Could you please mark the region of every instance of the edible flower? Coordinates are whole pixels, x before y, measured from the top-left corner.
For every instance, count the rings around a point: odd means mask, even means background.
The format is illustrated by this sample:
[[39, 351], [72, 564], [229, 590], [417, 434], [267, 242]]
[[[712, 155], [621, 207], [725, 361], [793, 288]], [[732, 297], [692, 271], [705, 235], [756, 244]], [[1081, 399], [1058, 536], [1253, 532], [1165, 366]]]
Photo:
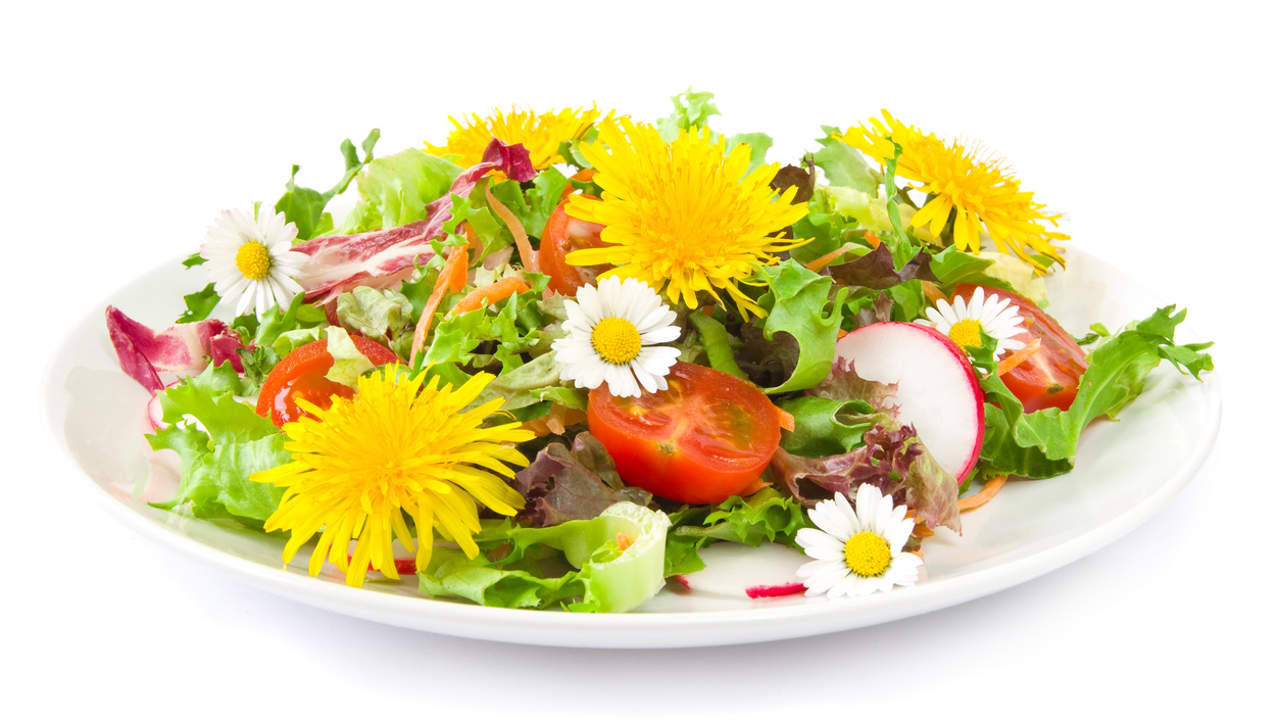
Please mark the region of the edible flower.
[[577, 250], [565, 256], [570, 265], [615, 265], [606, 275], [637, 278], [666, 295], [667, 299], [696, 309], [700, 293], [709, 293], [720, 304], [722, 291], [732, 298], [743, 316], [766, 314], [757, 302], [740, 289], [738, 284], [751, 284], [760, 267], [778, 262], [777, 254], [805, 243], [786, 239], [783, 230], [807, 215], [807, 204], [792, 202], [798, 187], [789, 187], [779, 196], [770, 184], [779, 169], [776, 163], [750, 170], [751, 148], [741, 143], [726, 153], [726, 141], [705, 128], [683, 129], [672, 143], [664, 141], [655, 127], [622, 119], [613, 127], [603, 127], [596, 142], [581, 147], [581, 153], [597, 171], [592, 180], [604, 191], [599, 201], [580, 194], [570, 196], [566, 210], [570, 216], [605, 226], [600, 237], [606, 246]]
[[825, 594], [830, 598], [861, 596], [916, 583], [922, 561], [918, 556], [901, 551], [914, 527], [914, 521], [906, 517], [906, 505], [894, 506], [892, 496], [884, 496], [874, 484], [862, 483], [856, 494], [856, 512], [843, 493], [836, 493], [833, 499], [821, 501], [809, 512], [809, 518], [818, 529], [802, 528], [797, 532], [796, 541], [808, 556], [815, 559], [798, 568], [797, 575], [805, 582], [807, 597]]
[[578, 289], [575, 299], [564, 302], [567, 319], [561, 327], [567, 334], [553, 343], [552, 347], [562, 380], [573, 381], [578, 387], [594, 388], [606, 381], [612, 395], [622, 397], [639, 396], [642, 387], [649, 392], [667, 389], [666, 376], [679, 357], [679, 349], [661, 344], [677, 340], [681, 329], [674, 324], [676, 315], [647, 284], [633, 278], [608, 277], [600, 281], [598, 286], [586, 285]]
[[563, 142], [580, 139], [593, 125], [607, 125], [614, 122], [612, 112], [602, 117], [598, 109], [594, 108], [563, 109], [537, 114], [530, 110], [513, 109], [508, 114], [496, 108], [489, 117], [483, 118], [476, 114], [460, 121], [452, 116], [448, 118], [453, 126], [444, 145], [426, 144], [426, 152], [435, 156], [455, 155], [459, 157], [457, 164], [467, 167], [481, 162], [485, 150], [495, 137], [508, 145], [520, 144], [529, 151], [534, 168], [539, 171], [567, 160], [559, 153]]
[[244, 314], [252, 306], [259, 317], [275, 306], [286, 307], [302, 288], [295, 279], [307, 257], [290, 249], [298, 230], [292, 222], [286, 222], [285, 215], [261, 209], [256, 219], [244, 210], [223, 210], [209, 229], [200, 253], [208, 262], [209, 278], [223, 303], [233, 303], [237, 315]]
[[[435, 377], [424, 383], [425, 372], [410, 378], [400, 366], [389, 366], [359, 379], [353, 398], [334, 397], [332, 406], [324, 410], [300, 398], [297, 404], [313, 416], [283, 425], [292, 462], [250, 476], [252, 480], [286, 488], [280, 504], [263, 526], [266, 531], [288, 530], [291, 534], [282, 554], [285, 564], [317, 533], [321, 533], [308, 567], [310, 574], [318, 574], [326, 558], [346, 574], [346, 584], [361, 587], [368, 567], [398, 580], [392, 548], [393, 538], [414, 553], [416, 570], [424, 571], [430, 560], [435, 535], [455, 544], [471, 559], [480, 552], [472, 536], [480, 530], [477, 503], [503, 515], [514, 515], [524, 504], [523, 497], [500, 478], [515, 475], [509, 465], [524, 466], [529, 460], [511, 445], [534, 437], [517, 422], [485, 426], [484, 422], [504, 404], [500, 397], [465, 411], [494, 376], [479, 372], [456, 390]], [[348, 559], [350, 540], [357, 542]]]
[[963, 251], [978, 253], [985, 233], [999, 251], [1015, 255], [1041, 272], [1047, 268], [1035, 255], [1046, 256], [1061, 265], [1063, 257], [1055, 242], [1068, 239], [1068, 235], [1054, 230], [1061, 215], [1047, 213], [1045, 205], [1035, 201], [1032, 193], [1021, 190], [1020, 183], [1000, 159], [989, 155], [985, 158], [954, 141], [945, 142], [938, 137], [901, 122], [884, 109], [882, 120], [875, 118], [834, 137], [884, 164], [895, 157], [895, 144], [902, 150], [896, 162], [896, 175], [916, 183], [913, 188], [927, 195], [928, 200], [910, 219], [913, 227], [927, 227], [930, 234], [939, 238], [950, 225], [953, 242]]
[[1015, 337], [1025, 333], [1022, 325], [1024, 320], [1008, 298], [1001, 298], [996, 295], [986, 295], [983, 288], [979, 285], [967, 302], [962, 296], [949, 303], [945, 298], [937, 300], [936, 306], [925, 309], [926, 318], [916, 322], [932, 327], [949, 338], [963, 349], [968, 350], [982, 347], [982, 333], [994, 338], [996, 342], [994, 357], [998, 359], [1007, 351], [1016, 351], [1025, 347], [1025, 343]]

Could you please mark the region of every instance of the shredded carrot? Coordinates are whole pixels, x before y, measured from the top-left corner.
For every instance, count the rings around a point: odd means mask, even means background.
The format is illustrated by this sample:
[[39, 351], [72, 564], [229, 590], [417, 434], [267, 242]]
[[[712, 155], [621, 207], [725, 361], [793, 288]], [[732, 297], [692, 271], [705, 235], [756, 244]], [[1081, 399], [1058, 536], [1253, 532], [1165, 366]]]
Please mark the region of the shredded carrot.
[[468, 254], [466, 246], [450, 248], [448, 256], [435, 284], [416, 326], [411, 347], [410, 364], [412, 365], [423, 346], [434, 315], [447, 290], [457, 292], [465, 287], [468, 264]]
[[504, 222], [512, 234], [524, 269], [529, 272], [539, 272], [537, 257], [530, 243], [522, 224], [516, 216], [492, 194], [490, 187], [486, 183], [485, 188], [485, 196], [491, 208]]
[[616, 534], [615, 541], [620, 551], [625, 551], [635, 542], [629, 537], [623, 533], [620, 532]]
[[774, 407], [777, 412], [779, 421], [780, 428], [790, 431], [795, 431], [795, 423], [794, 416], [790, 413], [776, 406]]
[[877, 248], [881, 245], [881, 241], [877, 234], [869, 230], [864, 232], [864, 237], [873, 249]]
[[836, 249], [817, 258], [805, 264], [806, 268], [815, 272], [825, 267], [854, 247], [851, 243], [847, 243]]
[[945, 295], [938, 286], [938, 285], [930, 281], [922, 281], [922, 287], [923, 293], [928, 301], [933, 304], [946, 299]]
[[843, 328], [838, 328], [837, 335], [838, 339], [843, 337], [849, 334], [849, 331], [844, 330]]
[[484, 248], [483, 242], [478, 236], [471, 224], [468, 222], [462, 222], [461, 228], [474, 258], [480, 258]]
[[932, 537], [934, 534], [933, 530], [923, 523], [917, 523], [915, 527], [914, 534], [922, 538]]
[[1014, 352], [999, 362], [996, 369], [997, 375], [1003, 375], [1019, 365], [1032, 355], [1039, 350], [1041, 343], [1040, 338], [1034, 338], [1022, 348]]
[[529, 290], [529, 286], [520, 276], [508, 276], [486, 286], [475, 289], [458, 301], [451, 310], [450, 314], [459, 314], [478, 309], [486, 303], [492, 305], [512, 295]]
[[976, 509], [984, 505], [994, 497], [1005, 484], [1007, 480], [1007, 475], [995, 475], [988, 481], [979, 493], [960, 499], [958, 505], [960, 511], [964, 512]]

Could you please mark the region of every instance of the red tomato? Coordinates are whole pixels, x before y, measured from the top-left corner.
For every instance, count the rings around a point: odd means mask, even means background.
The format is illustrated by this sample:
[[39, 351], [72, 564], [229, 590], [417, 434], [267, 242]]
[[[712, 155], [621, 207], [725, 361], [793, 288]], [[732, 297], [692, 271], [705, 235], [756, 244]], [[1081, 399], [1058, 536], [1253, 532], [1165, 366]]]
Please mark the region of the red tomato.
[[[328, 353], [326, 340], [319, 340], [297, 348], [279, 362], [268, 375], [261, 388], [256, 407], [257, 413], [272, 420], [278, 426], [297, 420], [306, 413], [298, 407], [297, 401], [302, 398], [321, 408], [327, 408], [332, 404], [331, 397], [335, 395], [348, 398], [354, 394], [354, 389], [323, 377], [333, 365], [333, 357]], [[351, 338], [360, 352], [376, 365], [397, 362], [397, 356], [380, 343], [352, 333]]]
[[[1077, 393], [1081, 376], [1087, 367], [1086, 355], [1068, 332], [1029, 299], [1008, 291], [984, 286], [984, 293], [1008, 299], [1024, 319], [1023, 325], [1028, 334], [1020, 338], [1026, 343], [1038, 337], [1041, 344], [1036, 352], [1002, 376], [1010, 391], [1022, 401], [1025, 411], [1029, 412], [1050, 407], [1068, 409]], [[954, 297], [969, 298], [977, 286], [965, 284], [957, 287]]]
[[779, 413], [766, 396], [752, 384], [708, 367], [678, 362], [667, 377], [668, 390], [627, 398], [614, 397], [604, 383], [590, 392], [587, 415], [590, 430], [610, 453], [623, 480], [661, 497], [687, 503], [715, 503], [741, 493], [757, 481], [780, 443]]
[[573, 295], [579, 287], [594, 282], [597, 275], [606, 270], [608, 266], [570, 266], [565, 260], [565, 256], [574, 250], [602, 247], [606, 245], [600, 239], [600, 234], [604, 226], [570, 217], [565, 211], [567, 198], [552, 213], [541, 237], [538, 253], [539, 270], [549, 276], [548, 289], [564, 295]]

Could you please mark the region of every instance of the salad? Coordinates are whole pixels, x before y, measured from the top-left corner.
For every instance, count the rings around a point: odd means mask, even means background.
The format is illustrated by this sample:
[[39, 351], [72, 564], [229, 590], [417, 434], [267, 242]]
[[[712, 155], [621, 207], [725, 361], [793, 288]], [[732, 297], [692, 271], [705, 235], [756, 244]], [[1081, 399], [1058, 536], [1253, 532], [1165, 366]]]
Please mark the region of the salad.
[[[747, 595], [859, 596], [920, 582], [935, 532], [961, 533], [962, 514], [990, 500], [1006, 482], [1068, 482], [1082, 430], [1099, 417], [1116, 418], [1162, 360], [1197, 378], [1213, 368], [1207, 343], [1178, 344], [1173, 336], [1186, 311], [1164, 306], [1126, 325], [1073, 337], [1054, 320], [1043, 278], [1068, 263], [1058, 219], [998, 160], [884, 114], [844, 128], [821, 126], [810, 151], [786, 164], [769, 160], [769, 135], [718, 133], [711, 93], [675, 95], [673, 113], [652, 123], [594, 107], [537, 113], [521, 110], [455, 119], [448, 136], [388, 155], [375, 154], [380, 132], [340, 145], [346, 171], [327, 190], [301, 186], [295, 165], [275, 203], [222, 211], [183, 271], [203, 280], [172, 327], [153, 329], [108, 306], [106, 326], [123, 370], [150, 392], [148, 444], [181, 458], [181, 483], [162, 509], [279, 536], [285, 562], [307, 557], [309, 572], [348, 583], [415, 583], [423, 595], [504, 607], [597, 612], [631, 611], [664, 588], [686, 588], [711, 543], [786, 544], [809, 556], [792, 582], [747, 588]], [[353, 205], [343, 217], [329, 206], [338, 195]]]

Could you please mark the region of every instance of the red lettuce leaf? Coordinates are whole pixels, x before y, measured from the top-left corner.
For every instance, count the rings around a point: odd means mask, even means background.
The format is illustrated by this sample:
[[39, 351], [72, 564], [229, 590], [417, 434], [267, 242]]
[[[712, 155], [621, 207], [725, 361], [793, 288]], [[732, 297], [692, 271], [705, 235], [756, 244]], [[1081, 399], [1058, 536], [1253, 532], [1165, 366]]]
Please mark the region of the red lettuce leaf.
[[570, 520], [594, 518], [606, 508], [621, 500], [644, 506], [653, 498], [647, 491], [624, 485], [608, 453], [600, 442], [587, 432], [576, 435], [571, 449], [562, 443], [552, 443], [539, 452], [531, 464], [517, 473], [511, 485], [526, 498], [526, 507], [515, 519], [524, 526], [546, 527]]
[[873, 289], [882, 290], [914, 279], [931, 280], [935, 279], [930, 269], [928, 253], [923, 250], [905, 264], [901, 270], [896, 270], [892, 254], [887, 244], [881, 244], [870, 252], [849, 262], [829, 266], [829, 271], [834, 280], [840, 285], [864, 287]]
[[798, 456], [779, 448], [770, 464], [777, 485], [794, 498], [809, 507], [840, 492], [852, 501], [861, 483], [872, 483], [884, 494], [893, 496], [896, 504], [904, 503], [914, 511], [916, 519], [932, 528], [940, 524], [960, 532], [958, 501], [955, 478], [944, 471], [927, 451], [910, 425], [890, 429], [880, 424], [863, 435], [864, 445], [850, 452], [817, 458]]

